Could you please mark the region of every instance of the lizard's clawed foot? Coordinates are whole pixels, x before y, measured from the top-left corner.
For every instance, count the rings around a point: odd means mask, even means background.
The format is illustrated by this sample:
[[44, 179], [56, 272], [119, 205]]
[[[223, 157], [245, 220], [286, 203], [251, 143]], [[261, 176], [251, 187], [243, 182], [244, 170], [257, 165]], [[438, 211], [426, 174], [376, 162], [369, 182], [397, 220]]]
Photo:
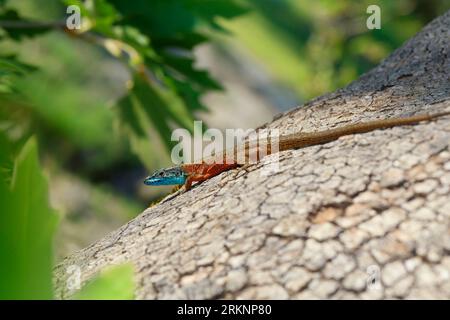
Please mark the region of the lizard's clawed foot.
[[176, 186], [172, 188], [171, 194], [176, 192], [180, 190], [183, 186], [184, 185], [176, 185]]

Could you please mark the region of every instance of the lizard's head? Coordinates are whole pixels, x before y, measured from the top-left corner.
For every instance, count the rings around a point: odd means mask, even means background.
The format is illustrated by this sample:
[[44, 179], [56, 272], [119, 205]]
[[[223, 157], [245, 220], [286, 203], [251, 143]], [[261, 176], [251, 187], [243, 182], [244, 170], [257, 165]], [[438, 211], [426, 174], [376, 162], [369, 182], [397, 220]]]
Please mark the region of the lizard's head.
[[162, 185], [180, 185], [185, 183], [187, 176], [185, 172], [179, 167], [170, 167], [172, 168], [161, 169], [155, 172], [144, 180], [144, 184], [149, 185], [155, 186]]

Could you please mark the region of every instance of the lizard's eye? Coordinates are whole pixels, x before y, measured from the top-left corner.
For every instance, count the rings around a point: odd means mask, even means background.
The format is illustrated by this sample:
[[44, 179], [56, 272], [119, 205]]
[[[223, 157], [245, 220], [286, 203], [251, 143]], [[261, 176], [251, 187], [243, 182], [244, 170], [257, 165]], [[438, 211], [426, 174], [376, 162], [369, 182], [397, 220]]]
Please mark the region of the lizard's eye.
[[161, 171], [159, 174], [160, 177], [163, 177], [164, 175], [163, 171], [162, 173]]

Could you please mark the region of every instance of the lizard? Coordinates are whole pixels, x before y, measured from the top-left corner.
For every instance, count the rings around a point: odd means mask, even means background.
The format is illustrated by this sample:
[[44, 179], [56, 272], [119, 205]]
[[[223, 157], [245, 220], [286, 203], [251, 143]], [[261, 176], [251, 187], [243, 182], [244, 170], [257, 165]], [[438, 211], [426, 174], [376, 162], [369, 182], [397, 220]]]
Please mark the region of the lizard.
[[[450, 111], [431, 114], [422, 114], [405, 117], [373, 120], [365, 122], [347, 125], [327, 130], [307, 133], [301, 132], [279, 136], [279, 149], [273, 153], [294, 149], [297, 149], [315, 145], [324, 144], [336, 140], [342, 136], [365, 133], [379, 129], [385, 129], [398, 126], [413, 125], [425, 121], [431, 121], [444, 116], [450, 115]], [[236, 146], [232, 152], [232, 160], [223, 157], [223, 161], [203, 161], [196, 163], [183, 164], [158, 170], [144, 180], [144, 184], [153, 186], [160, 185], [185, 185], [185, 192], [191, 189], [193, 182], [200, 183], [213, 177], [221, 173], [238, 167], [242, 165], [236, 161], [237, 155]], [[250, 145], [247, 141], [244, 145], [245, 159], [248, 160]], [[267, 148], [266, 155], [272, 154], [270, 146], [270, 143], [266, 143]], [[259, 153], [258, 146], [254, 151]]]

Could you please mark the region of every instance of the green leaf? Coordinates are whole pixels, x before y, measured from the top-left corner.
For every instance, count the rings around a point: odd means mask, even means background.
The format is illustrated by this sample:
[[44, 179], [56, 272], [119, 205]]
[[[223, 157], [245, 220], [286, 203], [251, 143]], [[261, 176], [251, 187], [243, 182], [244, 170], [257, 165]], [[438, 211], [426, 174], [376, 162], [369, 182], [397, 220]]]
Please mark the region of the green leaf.
[[102, 271], [95, 279], [88, 283], [75, 294], [71, 299], [78, 300], [130, 300], [134, 298], [134, 293], [135, 287], [133, 279], [133, 267], [130, 263], [117, 266], [111, 267]]
[[31, 65], [21, 62], [17, 60], [16, 56], [3, 56], [5, 57], [0, 57], [0, 75], [4, 73], [11, 73], [19, 75], [23, 75], [27, 72], [35, 71], [37, 68]]
[[190, 85], [189, 83], [176, 80], [173, 80], [172, 82], [175, 90], [180, 97], [184, 102], [188, 109], [192, 111], [207, 111], [208, 109], [202, 104], [200, 100], [201, 94]]
[[152, 38], [158, 39], [171, 38], [175, 35], [188, 34], [192, 33], [201, 25], [220, 29], [215, 20], [216, 17], [232, 18], [248, 11], [232, 0], [155, 0], [151, 1], [143, 0], [134, 0], [132, 6], [125, 2], [120, 0], [109, 0], [123, 15], [121, 23], [135, 26]]
[[110, 0], [117, 10], [121, 12], [123, 17], [121, 24], [134, 26], [152, 38], [159, 38], [170, 37], [175, 34], [185, 32], [194, 28], [195, 24], [195, 17], [185, 6], [184, 1], [176, 0], [156, 0], [152, 1], [142, 0], [134, 0], [132, 6], [125, 2], [120, 0]]
[[122, 122], [126, 123], [135, 134], [140, 137], [145, 137], [146, 133], [142, 125], [137, 111], [135, 107], [135, 104], [131, 95], [127, 95], [122, 97], [117, 104], [117, 108], [120, 118]]
[[243, 7], [232, 0], [185, 0], [186, 6], [190, 8], [197, 15], [201, 17], [207, 21], [213, 21], [214, 18], [220, 16], [228, 19], [244, 14], [248, 12], [248, 9]]
[[[199, 70], [194, 67], [194, 61], [192, 58], [177, 56], [170, 54], [165, 54], [163, 55], [165, 63], [169, 66], [168, 70], [169, 74], [173, 74], [172, 69], [177, 71], [178, 75], [183, 75], [184, 80], [192, 85], [193, 84], [197, 85], [199, 90], [220, 90], [223, 88], [209, 76], [209, 73], [203, 70]], [[172, 78], [177, 78], [177, 73]]]
[[0, 56], [0, 94], [12, 93], [17, 91], [14, 83], [14, 79], [18, 76], [22, 76], [28, 73], [36, 70], [37, 68], [28, 64], [23, 63], [17, 60], [16, 56], [3, 56], [5, 57]]
[[0, 201], [2, 208], [0, 218], [0, 299], [52, 299], [52, 240], [57, 222], [57, 215], [49, 204], [47, 182], [41, 171], [38, 158], [37, 144], [35, 138], [30, 138], [24, 146], [15, 161], [11, 185], [7, 184], [4, 179], [0, 179]]
[[200, 44], [208, 41], [208, 38], [204, 35], [197, 32], [186, 32], [182, 33], [178, 33], [174, 34], [169, 38], [163, 38], [155, 40], [155, 45], [162, 48], [169, 47], [182, 48], [186, 49], [191, 50], [196, 46]]
[[8, 138], [4, 131], [0, 131], [0, 180], [6, 184], [4, 185], [9, 185], [11, 180], [13, 169], [14, 163], [13, 152], [13, 148], [12, 144]]
[[191, 119], [180, 99], [174, 95], [172, 91], [162, 89], [150, 85], [144, 80], [140, 76], [136, 75], [133, 81], [133, 86], [128, 95], [122, 99], [118, 105], [119, 113], [128, 126], [134, 131], [137, 136], [144, 136], [146, 133], [144, 129], [145, 125], [142, 118], [142, 114], [149, 120], [162, 139], [167, 149], [170, 150], [171, 144], [172, 125], [176, 125], [189, 128], [191, 125]]

